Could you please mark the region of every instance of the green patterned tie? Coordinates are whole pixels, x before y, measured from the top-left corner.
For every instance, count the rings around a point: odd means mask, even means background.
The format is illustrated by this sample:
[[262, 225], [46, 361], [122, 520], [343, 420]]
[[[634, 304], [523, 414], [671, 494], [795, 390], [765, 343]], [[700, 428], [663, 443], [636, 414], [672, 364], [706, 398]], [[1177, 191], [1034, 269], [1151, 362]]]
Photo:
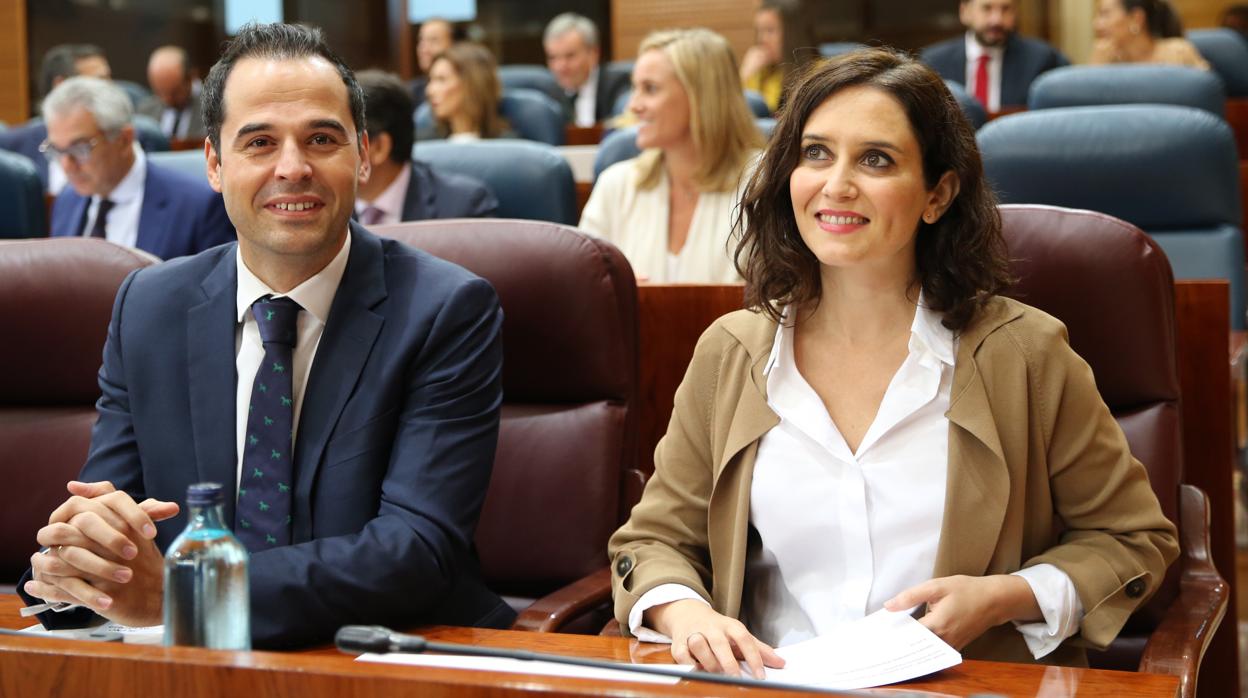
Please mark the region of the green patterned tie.
[[266, 296], [253, 304], [251, 309], [258, 326], [265, 352], [254, 381], [249, 409], [235, 519], [235, 534], [253, 552], [289, 544], [291, 540], [292, 489], [294, 478], [292, 454], [293, 409], [292, 360], [297, 334], [297, 318], [301, 307], [291, 299]]

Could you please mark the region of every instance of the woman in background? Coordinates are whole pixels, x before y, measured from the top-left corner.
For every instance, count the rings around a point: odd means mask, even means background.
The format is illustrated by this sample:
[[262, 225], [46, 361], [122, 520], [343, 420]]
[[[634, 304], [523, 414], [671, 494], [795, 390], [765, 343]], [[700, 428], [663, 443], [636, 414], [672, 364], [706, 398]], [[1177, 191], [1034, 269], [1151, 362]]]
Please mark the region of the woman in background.
[[1177, 65], [1209, 70], [1210, 66], [1191, 43], [1183, 37], [1182, 23], [1172, 6], [1165, 0], [1099, 0], [1094, 25], [1097, 40], [1088, 61], [1092, 64], [1127, 63], [1149, 63]]
[[782, 96], [786, 76], [791, 73], [816, 51], [809, 21], [803, 12], [800, 0], [764, 0], [754, 15], [755, 44], [746, 51], [741, 61], [740, 76], [743, 87], [760, 93], [773, 113], [778, 110], [783, 101]]
[[1011, 283], [1002, 223], [969, 125], [940, 76], [904, 54], [879, 49], [851, 52], [800, 75], [742, 200], [738, 261], [746, 282], [746, 308], [718, 319], [698, 341], [642, 498], [609, 543], [616, 617], [625, 631], [643, 640], [670, 642], [675, 661], [735, 675], [743, 658], [754, 674], [784, 664], [771, 647], [800, 642], [882, 609], [903, 613], [922, 606], [920, 622], [969, 659], [1086, 665], [1085, 646], [1104, 648], [1159, 584], [1179, 551], [1174, 531], [1086, 365], [1070, 348], [1059, 320], [1000, 294]]
[[499, 103], [501, 99], [501, 84], [498, 77], [496, 60], [488, 49], [478, 44], [460, 41], [437, 55], [431, 64], [426, 94], [435, 122], [433, 132], [417, 133], [418, 140], [444, 138], [453, 141], [468, 141], [486, 138], [514, 137], [506, 121], [499, 113]]
[[735, 59], [726, 39], [708, 29], [691, 29], [655, 32], [642, 41], [633, 73], [633, 90], [628, 109], [638, 122], [637, 146], [644, 151], [640, 156], [613, 165], [601, 173], [581, 216], [580, 229], [610, 241], [622, 250], [640, 279], [658, 282], [722, 283], [740, 281], [727, 248], [740, 187], [748, 176], [747, 168], [762, 142], [740, 89]]

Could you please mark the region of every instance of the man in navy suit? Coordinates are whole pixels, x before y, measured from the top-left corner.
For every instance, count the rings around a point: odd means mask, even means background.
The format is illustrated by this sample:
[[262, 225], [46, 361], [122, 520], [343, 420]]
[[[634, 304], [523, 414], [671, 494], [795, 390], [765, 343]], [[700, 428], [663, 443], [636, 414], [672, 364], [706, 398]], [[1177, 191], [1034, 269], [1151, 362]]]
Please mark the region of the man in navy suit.
[[963, 84], [969, 94], [977, 98], [989, 113], [1026, 105], [1030, 85], [1041, 73], [1070, 63], [1065, 56], [1049, 44], [1039, 40], [1019, 36], [1015, 33], [1016, 11], [1013, 0], [960, 0], [959, 16], [967, 31], [964, 35], [927, 47], [921, 53], [921, 59], [946, 79]]
[[148, 161], [135, 139], [130, 102], [124, 92], [107, 81], [89, 77], [73, 77], [59, 84], [45, 99], [42, 108], [48, 133], [45, 151], [57, 157], [69, 185], [56, 198], [51, 215], [51, 236], [102, 237], [116, 243], [142, 249], [164, 259], [197, 253], [235, 239], [234, 231], [220, 196], [201, 179], [158, 166]]
[[[501, 311], [492, 287], [463, 269], [393, 241], [379, 239], [349, 220], [357, 186], [370, 175], [362, 95], [350, 70], [326, 45], [319, 30], [277, 23], [243, 28], [204, 82], [209, 181], [223, 193], [239, 242], [138, 271], [127, 278], [118, 292], [100, 376], [99, 417], [80, 482], [69, 482], [70, 498], [52, 514], [21, 590], [30, 602], [78, 604], [87, 608], [40, 615], [46, 626], [83, 621], [91, 612], [134, 626], [161, 622], [161, 551], [187, 522], [175, 503], [195, 481], [219, 481], [226, 489], [225, 518], [249, 547], [253, 644], [264, 648], [324, 642], [344, 623], [385, 623], [402, 626], [423, 622], [506, 627], [515, 614], [481, 582], [472, 541], [492, 467], [501, 401]], [[254, 449], [255, 436], [287, 443]], [[290, 427], [261, 432], [260, 418]], [[257, 489], [278, 498], [256, 507]], [[271, 360], [283, 346], [289, 359]]]
[[414, 108], [409, 92], [397, 76], [377, 70], [360, 71], [357, 77], [364, 94], [367, 133], [369, 138], [371, 174], [368, 182], [360, 186], [355, 208], [358, 220], [368, 225], [446, 218], [493, 217], [499, 205], [495, 196], [482, 181], [464, 175], [436, 172], [426, 163], [411, 158], [415, 132], [412, 116]]

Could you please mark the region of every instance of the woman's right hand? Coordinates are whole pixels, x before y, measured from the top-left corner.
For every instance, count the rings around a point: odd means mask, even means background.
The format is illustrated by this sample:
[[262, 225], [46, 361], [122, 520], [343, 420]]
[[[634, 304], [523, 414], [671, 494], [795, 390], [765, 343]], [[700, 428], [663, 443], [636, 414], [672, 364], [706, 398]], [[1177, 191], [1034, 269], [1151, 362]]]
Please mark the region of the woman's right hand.
[[743, 56], [739, 69], [741, 80], [744, 82], [759, 72], [766, 68], [769, 62], [766, 49], [759, 45], [753, 45], [748, 48]]
[[683, 599], [647, 609], [644, 615], [644, 624], [672, 638], [671, 653], [678, 664], [695, 664], [709, 672], [740, 676], [739, 660], [744, 660], [755, 678], [762, 680], [765, 676], [763, 667], [782, 668], [785, 662], [771, 647], [755, 638], [740, 621], [722, 615], [700, 600]]

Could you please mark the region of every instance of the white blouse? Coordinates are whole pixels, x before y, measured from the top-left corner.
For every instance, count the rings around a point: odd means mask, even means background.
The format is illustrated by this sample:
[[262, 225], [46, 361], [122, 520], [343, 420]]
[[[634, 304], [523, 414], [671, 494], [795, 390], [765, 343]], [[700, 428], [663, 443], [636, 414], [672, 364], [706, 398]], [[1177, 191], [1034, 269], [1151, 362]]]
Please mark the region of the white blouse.
[[753, 157], [742, 174], [739, 187], [726, 192], [700, 192], [684, 246], [670, 260], [667, 247], [670, 209], [670, 183], [665, 171], [661, 170], [658, 185], [648, 190], [638, 188], [635, 158], [614, 164], [601, 173], [584, 208], [578, 227], [586, 233], [608, 240], [622, 251], [638, 278], [657, 283], [736, 283], [742, 281], [732, 262], [736, 244], [731, 235], [741, 192], [757, 159]]
[[[908, 355], [890, 382], [877, 413], [855, 453], [851, 452], [819, 397], [797, 369], [793, 352], [793, 328], [780, 325], [766, 369], [768, 404], [781, 421], [760, 439], [751, 486], [750, 522], [756, 533], [748, 550], [741, 619], [756, 637], [773, 646], [784, 646], [830, 632], [836, 625], [869, 615], [900, 592], [931, 579], [942, 527], [948, 463], [948, 411], [956, 351], [956, 338], [921, 301], [911, 327]], [[1069, 576], [1053, 565], [1041, 564], [1015, 573], [1027, 580], [1043, 612], [1045, 622], [1015, 623], [1036, 659], [1046, 655], [1077, 630], [1084, 611]], [[702, 597], [682, 585], [664, 584], [645, 593], [630, 612], [630, 629], [642, 641], [671, 641], [640, 623], [647, 608], [679, 599]]]

